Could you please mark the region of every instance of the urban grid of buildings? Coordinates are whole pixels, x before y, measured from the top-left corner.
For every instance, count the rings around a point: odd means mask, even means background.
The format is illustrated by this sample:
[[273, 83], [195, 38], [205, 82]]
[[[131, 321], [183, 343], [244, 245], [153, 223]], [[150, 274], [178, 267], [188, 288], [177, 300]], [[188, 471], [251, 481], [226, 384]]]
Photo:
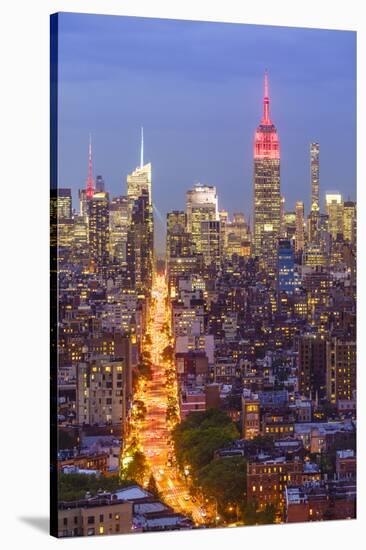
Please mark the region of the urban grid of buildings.
[[[51, 192], [51, 253], [55, 258], [58, 281], [58, 352], [57, 373], [58, 389], [59, 471], [65, 474], [95, 475], [104, 478], [119, 474], [136, 407], [136, 376], [151, 344], [151, 306], [158, 298], [155, 282], [158, 272], [166, 288], [167, 331], [172, 350], [171, 357], [176, 379], [178, 422], [214, 407], [224, 411], [240, 429], [239, 438], [223, 448], [216, 449], [214, 459], [237, 456], [246, 458], [244, 496], [257, 513], [272, 504], [277, 522], [355, 518], [356, 507], [356, 203], [335, 192], [327, 192], [322, 202], [321, 144], [309, 143], [309, 180], [310, 212], [305, 212], [303, 196], [296, 202], [294, 211], [287, 211], [281, 189], [281, 152], [278, 132], [271, 118], [267, 73], [264, 86], [263, 116], [255, 132], [253, 182], [253, 223], [251, 228], [243, 213], [220, 210], [216, 186], [199, 183], [186, 191], [186, 204], [166, 215], [166, 256], [163, 260], [154, 256], [154, 237], [152, 165], [144, 162], [142, 134], [140, 165], [127, 177], [125, 193], [111, 198], [102, 176], [93, 177], [91, 140], [89, 147], [89, 169], [85, 188], [79, 191], [80, 210], [73, 209], [71, 189], [61, 188]], [[210, 508], [198, 500], [195, 505], [203, 521], [196, 521], [187, 478], [187, 509], [164, 500], [164, 491], [156, 495], [143, 483], [59, 502], [59, 536], [89, 535], [183, 528], [209, 523]], [[216, 502], [215, 524], [222, 524]], [[169, 453], [167, 469], [175, 462]], [[163, 480], [156, 479], [157, 486], [164, 488]]]

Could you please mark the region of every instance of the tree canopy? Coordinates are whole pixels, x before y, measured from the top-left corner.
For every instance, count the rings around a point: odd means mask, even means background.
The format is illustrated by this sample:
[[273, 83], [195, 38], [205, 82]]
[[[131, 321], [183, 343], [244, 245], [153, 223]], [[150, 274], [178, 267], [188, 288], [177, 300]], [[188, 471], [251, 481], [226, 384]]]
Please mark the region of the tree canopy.
[[187, 417], [184, 421], [177, 425], [173, 432], [173, 439], [175, 447], [177, 461], [182, 467], [186, 464], [189, 464], [194, 474], [201, 468], [208, 464], [214, 457], [214, 452], [219, 449], [228, 445], [239, 437], [239, 433], [235, 425], [225, 413], [216, 409], [210, 409], [207, 411], [189, 413]]
[[122, 487], [126, 487], [134, 484], [134, 480], [127, 480], [121, 481], [118, 476], [118, 475], [105, 477], [103, 476], [98, 477], [93, 474], [71, 474], [59, 473], [59, 501], [71, 501], [85, 498], [85, 494], [88, 492], [94, 497], [100, 489], [104, 491], [112, 492]]
[[246, 489], [246, 460], [242, 457], [231, 457], [229, 458], [223, 458], [212, 461], [200, 470], [197, 475], [198, 481], [204, 493], [212, 496], [216, 498], [218, 503], [218, 508], [221, 514], [227, 515], [229, 505], [235, 506], [241, 503], [245, 497]]

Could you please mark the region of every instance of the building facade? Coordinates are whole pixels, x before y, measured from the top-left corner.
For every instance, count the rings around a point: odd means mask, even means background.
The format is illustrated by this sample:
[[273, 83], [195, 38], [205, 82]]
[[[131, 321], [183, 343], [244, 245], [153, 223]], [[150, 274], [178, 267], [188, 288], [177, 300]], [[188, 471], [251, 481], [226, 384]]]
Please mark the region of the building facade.
[[270, 119], [269, 106], [268, 78], [266, 73], [264, 91], [264, 108], [262, 120], [256, 131], [254, 146], [254, 254], [259, 257], [261, 264], [271, 275], [276, 275], [278, 239], [280, 235], [281, 207], [280, 182], [280, 144], [276, 128]]

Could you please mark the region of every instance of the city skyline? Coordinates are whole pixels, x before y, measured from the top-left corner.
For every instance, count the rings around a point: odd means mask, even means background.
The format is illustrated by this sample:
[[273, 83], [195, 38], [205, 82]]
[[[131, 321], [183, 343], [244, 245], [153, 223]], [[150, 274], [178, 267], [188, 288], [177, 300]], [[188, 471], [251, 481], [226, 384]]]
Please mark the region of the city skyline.
[[[193, 98], [189, 81], [181, 81], [188, 103], [177, 107], [175, 93], [166, 83], [176, 83], [174, 47], [160, 56], [161, 67], [136, 65], [133, 39], [128, 45], [129, 62], [122, 58], [109, 60], [138, 74], [141, 81], [124, 80], [119, 102], [130, 116], [124, 135], [126, 139], [140, 117], [137, 161], [121, 178], [117, 191], [110, 183], [109, 174], [95, 162], [94, 153], [103, 143], [112, 158], [120, 119], [113, 100], [117, 78], [110, 65], [101, 84], [108, 104], [95, 104], [93, 94], [102, 88], [91, 78], [87, 104], [88, 122], [107, 124], [109, 132], [100, 143], [89, 134], [84, 177], [72, 206], [73, 187], [65, 185], [60, 175], [66, 162], [71, 172], [79, 160], [77, 146], [66, 160], [54, 150], [58, 140], [62, 147], [68, 128], [64, 123], [64, 85], [68, 82], [61, 63], [58, 85], [61, 101], [51, 112], [52, 175], [50, 199], [51, 357], [52, 425], [58, 428], [51, 456], [51, 533], [59, 537], [68, 537], [346, 519], [356, 518], [357, 320], [357, 202], [349, 200], [352, 189], [349, 133], [354, 115], [343, 119], [354, 98], [349, 91], [344, 113], [332, 95], [327, 108], [309, 100], [310, 80], [297, 82], [306, 93], [296, 95], [296, 109], [287, 101], [296, 88], [271, 58], [271, 52], [252, 51], [257, 63], [246, 73], [253, 84], [261, 71], [261, 82], [245, 101], [250, 115], [246, 123], [236, 111], [236, 101], [226, 105], [215, 94], [217, 83], [230, 92], [241, 90], [239, 71], [234, 58], [220, 55], [212, 66], [201, 66], [212, 89], [196, 88], [200, 111], [185, 113]], [[224, 25], [183, 23], [180, 36], [184, 43], [197, 28], [207, 47], [219, 27], [222, 40], [212, 42], [214, 50], [199, 49], [194, 59], [180, 58], [180, 68], [189, 67], [191, 76], [211, 54], [221, 52], [228, 38], [239, 44], [242, 29], [249, 40], [268, 29], [230, 25], [230, 38]], [[150, 57], [149, 40], [160, 23], [164, 28], [159, 47], [165, 49], [180, 23], [151, 20], [143, 32], [147, 38], [141, 51]], [[251, 138], [247, 157], [241, 150], [234, 165], [229, 162], [239, 125]], [[82, 20], [89, 32], [103, 36], [105, 19], [91, 29], [89, 15], [68, 28], [83, 40], [77, 24]], [[285, 30], [276, 28], [277, 46], [286, 44], [285, 66], [294, 47]], [[123, 19], [130, 38], [146, 22]], [[231, 182], [242, 161], [250, 165], [250, 185], [245, 184], [245, 170]], [[104, 52], [90, 47], [94, 66], [105, 63]], [[65, 28], [64, 14], [51, 17], [54, 29]], [[301, 149], [306, 150], [306, 184], [298, 155]], [[186, 178], [208, 166], [213, 177]], [[80, 120], [69, 104], [66, 115], [77, 128]], [[323, 183], [323, 176], [334, 172], [333, 186]], [[329, 76], [323, 91], [335, 91], [334, 82]], [[226, 69], [236, 72], [237, 80], [226, 80]], [[126, 149], [119, 159], [119, 167], [132, 152]], [[112, 32], [107, 41], [112, 54], [115, 37]], [[196, 140], [206, 132], [207, 140], [198, 148]], [[51, 63], [51, 83], [59, 66]], [[317, 130], [332, 116], [324, 134]], [[74, 75], [74, 84], [83, 79], [82, 71]], [[288, 175], [294, 169], [296, 176], [289, 187]], [[331, 162], [326, 158], [329, 145], [333, 145]], [[313, 42], [307, 42], [307, 55], [312, 55]], [[127, 88], [135, 92], [125, 104]], [[119, 17], [111, 23], [121, 32]], [[154, 111], [155, 100], [161, 101], [161, 110]], [[303, 29], [292, 29], [301, 40]], [[302, 127], [305, 118], [312, 135]], [[350, 75], [339, 65], [345, 80]], [[113, 121], [104, 115], [108, 106]], [[332, 117], [336, 105], [340, 117]], [[330, 31], [321, 31], [326, 41]]]
[[[152, 185], [155, 189], [154, 202], [163, 219], [176, 203], [183, 204], [185, 190], [195, 183], [215, 185], [220, 199], [219, 209], [243, 211], [247, 217], [252, 216], [252, 152], [254, 132], [261, 110], [260, 101], [264, 69], [268, 69], [271, 81], [272, 108], [281, 137], [282, 160], [281, 193], [286, 199], [285, 209], [293, 211], [297, 200], [303, 200], [306, 213], [310, 207], [310, 180], [309, 143], [320, 142], [320, 204], [323, 209], [325, 191], [340, 191], [345, 198], [355, 199], [355, 67], [352, 54], [356, 46], [353, 33], [310, 29], [282, 29], [279, 36], [276, 28], [260, 26], [97, 16], [81, 16], [61, 13], [59, 58], [60, 80], [60, 186], [72, 188], [75, 206], [78, 189], [84, 187], [87, 174], [87, 139], [92, 132], [94, 175], [102, 174], [112, 196], [124, 194], [127, 175], [139, 165], [140, 129], [144, 125], [146, 162], [152, 162]], [[242, 56], [239, 47], [253, 45], [254, 40], [259, 44], [255, 61]], [[123, 52], [124, 39], [129, 41], [129, 60], [123, 56], [118, 66], [115, 52]], [[138, 74], [145, 67], [148, 87], [142, 87]], [[279, 61], [288, 46], [293, 54], [285, 63]], [[104, 77], [104, 71], [108, 71], [108, 93], [100, 87]], [[180, 29], [181, 44], [177, 44], [172, 29]], [[88, 108], [80, 101], [87, 90]], [[333, 62], [332, 51], [337, 51], [337, 66]], [[82, 38], [87, 34], [90, 38], [87, 48]], [[217, 51], [216, 38], [220, 38], [221, 53]], [[334, 162], [334, 158], [342, 158], [342, 162]], [[347, 103], [341, 99], [347, 93]], [[107, 48], [112, 58], [106, 57]], [[202, 42], [198, 46], [197, 34]], [[331, 122], [332, 132], [327, 131]]]

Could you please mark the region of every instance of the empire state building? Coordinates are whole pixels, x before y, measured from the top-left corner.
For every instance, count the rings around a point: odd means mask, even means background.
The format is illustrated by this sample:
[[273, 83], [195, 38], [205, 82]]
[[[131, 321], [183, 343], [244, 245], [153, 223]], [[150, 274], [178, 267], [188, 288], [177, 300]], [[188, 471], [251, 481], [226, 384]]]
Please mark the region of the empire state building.
[[254, 229], [254, 254], [259, 257], [260, 265], [271, 275], [275, 275], [277, 270], [277, 260], [278, 240], [280, 236], [281, 203], [280, 186], [280, 145], [276, 128], [270, 119], [269, 106], [268, 76], [265, 72], [264, 85], [263, 116], [260, 124], [256, 129], [254, 144]]

